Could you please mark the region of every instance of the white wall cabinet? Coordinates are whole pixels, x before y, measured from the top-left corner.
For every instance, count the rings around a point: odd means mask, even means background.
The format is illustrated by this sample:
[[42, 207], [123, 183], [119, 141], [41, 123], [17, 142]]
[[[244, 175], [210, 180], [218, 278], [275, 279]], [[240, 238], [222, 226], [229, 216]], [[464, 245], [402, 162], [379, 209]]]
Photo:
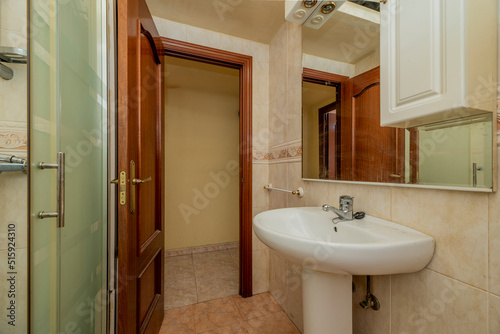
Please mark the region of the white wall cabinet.
[[389, 0], [386, 4], [381, 4], [381, 126], [408, 127], [436, 122], [484, 112], [496, 112], [497, 70], [497, 0]]

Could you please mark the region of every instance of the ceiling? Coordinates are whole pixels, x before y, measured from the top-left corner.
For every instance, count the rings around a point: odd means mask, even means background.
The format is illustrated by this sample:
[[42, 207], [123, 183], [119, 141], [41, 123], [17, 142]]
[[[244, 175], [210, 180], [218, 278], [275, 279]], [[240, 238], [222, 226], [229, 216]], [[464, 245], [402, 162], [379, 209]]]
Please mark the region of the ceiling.
[[[304, 27], [302, 32], [303, 38], [303, 52], [309, 54], [346, 63], [353, 64], [372, 53], [379, 48], [380, 42], [380, 25], [376, 19], [379, 15], [379, 13], [355, 4], [344, 3], [323, 26], [321, 29], [315, 29]], [[372, 12], [376, 18], [364, 16], [367, 11]], [[349, 10], [342, 11], [344, 8]]]
[[[266, 44], [270, 43], [284, 22], [285, 11], [284, 0], [146, 0], [150, 10], [153, 15], [173, 21]], [[379, 13], [353, 3], [345, 2], [324, 25], [320, 30], [303, 27], [303, 52], [320, 57], [353, 64], [372, 53], [379, 48]]]
[[269, 44], [281, 26], [285, 22], [284, 15], [284, 1], [268, 0], [146, 0], [152, 15], [167, 19], [173, 21], [238, 37], [266, 44]]

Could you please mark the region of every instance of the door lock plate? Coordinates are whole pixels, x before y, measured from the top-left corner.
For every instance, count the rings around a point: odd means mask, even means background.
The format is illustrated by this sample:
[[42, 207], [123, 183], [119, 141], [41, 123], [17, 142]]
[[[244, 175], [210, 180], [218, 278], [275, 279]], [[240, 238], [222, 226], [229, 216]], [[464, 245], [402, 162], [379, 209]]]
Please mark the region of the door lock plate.
[[119, 181], [119, 195], [120, 205], [122, 205], [122, 206], [126, 204], [126, 173], [127, 172], [124, 171], [120, 172]]

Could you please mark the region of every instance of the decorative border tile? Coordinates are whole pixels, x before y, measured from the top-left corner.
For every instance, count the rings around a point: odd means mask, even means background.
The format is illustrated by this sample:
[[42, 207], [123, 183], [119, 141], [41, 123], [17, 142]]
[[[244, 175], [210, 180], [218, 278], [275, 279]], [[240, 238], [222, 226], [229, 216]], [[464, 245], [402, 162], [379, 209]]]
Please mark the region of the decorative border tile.
[[165, 257], [171, 257], [176, 256], [193, 254], [205, 252], [217, 251], [231, 249], [239, 247], [239, 242], [228, 242], [230, 243], [225, 243], [209, 245], [199, 246], [187, 248], [175, 249], [165, 251]]
[[5, 155], [12, 155], [21, 154], [25, 155], [27, 148], [28, 143], [27, 132], [27, 123], [23, 122], [9, 122], [5, 121], [0, 123], [0, 154]]
[[260, 163], [264, 162], [269, 163], [275, 163], [287, 161], [300, 161], [302, 157], [302, 143], [300, 139], [289, 142], [273, 146], [268, 149], [254, 149], [253, 156], [254, 163]]

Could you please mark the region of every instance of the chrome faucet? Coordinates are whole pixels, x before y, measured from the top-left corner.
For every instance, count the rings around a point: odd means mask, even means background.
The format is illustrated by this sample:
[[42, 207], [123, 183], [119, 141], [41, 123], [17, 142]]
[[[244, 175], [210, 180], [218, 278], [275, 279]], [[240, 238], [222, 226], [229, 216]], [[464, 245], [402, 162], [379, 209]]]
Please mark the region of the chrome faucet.
[[339, 209], [336, 208], [332, 206], [325, 204], [322, 207], [323, 210], [329, 212], [327, 211], [332, 211], [338, 215], [340, 220], [349, 221], [349, 220], [353, 220], [353, 201], [354, 197], [348, 195], [344, 195], [339, 197]]

